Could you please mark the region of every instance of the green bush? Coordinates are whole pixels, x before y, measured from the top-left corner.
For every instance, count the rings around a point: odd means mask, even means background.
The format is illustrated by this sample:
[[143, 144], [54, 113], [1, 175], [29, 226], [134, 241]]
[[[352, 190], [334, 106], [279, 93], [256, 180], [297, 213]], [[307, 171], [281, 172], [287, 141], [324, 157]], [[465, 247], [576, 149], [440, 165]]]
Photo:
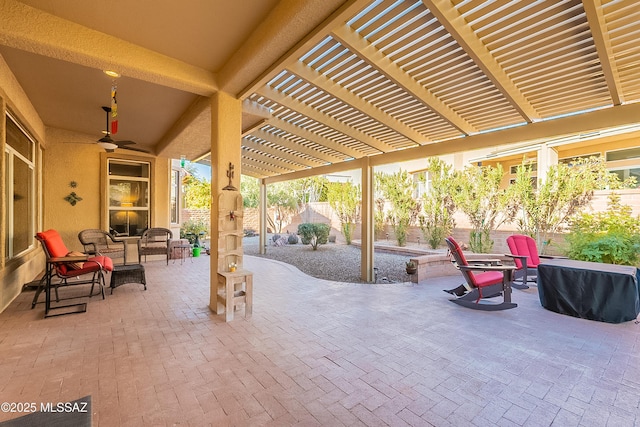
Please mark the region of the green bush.
[[618, 233], [604, 234], [576, 233], [570, 239], [570, 248], [567, 255], [573, 259], [603, 263], [629, 265], [636, 266], [638, 263], [638, 252], [640, 249], [640, 240], [637, 236], [623, 235]]
[[638, 266], [640, 251], [640, 218], [631, 216], [631, 207], [620, 204], [619, 195], [614, 194], [610, 197], [607, 211], [593, 214], [585, 213], [578, 216], [571, 222], [571, 232], [565, 237], [569, 245], [566, 255], [572, 259], [605, 263]]
[[302, 243], [306, 245], [309, 244], [312, 246], [313, 250], [317, 250], [318, 246], [321, 244], [327, 244], [330, 228], [328, 224], [318, 223], [303, 223], [298, 226], [298, 234], [300, 235]]
[[200, 245], [199, 238], [204, 237], [209, 233], [209, 225], [207, 222], [199, 220], [189, 220], [184, 222], [181, 226], [180, 231], [180, 239], [188, 239], [191, 245], [197, 244]]
[[292, 233], [288, 235], [287, 242], [289, 244], [297, 244], [299, 240], [297, 235], [296, 235]]

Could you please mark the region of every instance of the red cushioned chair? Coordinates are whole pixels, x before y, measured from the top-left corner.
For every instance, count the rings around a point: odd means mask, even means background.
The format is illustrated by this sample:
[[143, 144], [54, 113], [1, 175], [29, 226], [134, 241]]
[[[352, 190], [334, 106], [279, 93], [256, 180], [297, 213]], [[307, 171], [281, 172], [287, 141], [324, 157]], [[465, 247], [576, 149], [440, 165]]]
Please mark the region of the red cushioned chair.
[[[93, 296], [93, 291], [96, 283], [100, 288], [103, 299], [105, 298], [104, 289], [106, 285], [104, 273], [113, 270], [113, 262], [109, 257], [103, 256], [99, 256], [89, 257], [80, 253], [73, 253], [68, 250], [57, 230], [48, 230], [46, 231], [37, 233], [36, 239], [41, 242], [44, 251], [47, 258], [47, 280], [51, 285], [51, 279], [55, 276], [59, 278], [60, 282], [55, 285], [56, 301], [60, 300], [58, 294], [58, 287], [60, 284], [65, 285], [87, 284], [91, 283], [91, 289], [88, 297]], [[76, 277], [92, 274], [91, 279], [69, 282], [69, 280]], [[47, 302], [47, 313], [49, 309], [48, 300]], [[35, 299], [37, 299], [37, 293]]]
[[558, 258], [566, 258], [564, 257], [541, 255], [539, 254], [536, 241], [528, 235], [513, 234], [507, 238], [507, 243], [511, 253], [506, 255], [512, 257], [517, 268], [515, 275], [515, 279], [520, 279], [521, 283], [513, 282], [512, 287], [519, 289], [528, 289], [527, 282], [537, 282], [537, 267], [541, 262], [541, 258], [545, 259]]
[[[528, 288], [527, 283], [529, 281], [535, 282], [537, 278], [537, 267], [540, 263], [536, 241], [529, 236], [517, 234], [507, 237], [507, 243], [511, 254], [506, 255], [513, 257], [517, 270], [515, 273], [515, 279], [521, 279], [521, 284], [516, 285], [514, 282], [514, 287]], [[529, 274], [533, 275], [530, 278]]]
[[[517, 304], [511, 302], [511, 283], [513, 279], [513, 273], [516, 267], [514, 266], [497, 265], [498, 260], [479, 265], [470, 265], [467, 261], [458, 243], [450, 236], [445, 239], [457, 268], [459, 268], [466, 282], [466, 286], [469, 292], [451, 301], [468, 308], [489, 311], [503, 310], [517, 307]], [[503, 294], [503, 301], [499, 303], [493, 303], [487, 302], [487, 299], [500, 295]]]

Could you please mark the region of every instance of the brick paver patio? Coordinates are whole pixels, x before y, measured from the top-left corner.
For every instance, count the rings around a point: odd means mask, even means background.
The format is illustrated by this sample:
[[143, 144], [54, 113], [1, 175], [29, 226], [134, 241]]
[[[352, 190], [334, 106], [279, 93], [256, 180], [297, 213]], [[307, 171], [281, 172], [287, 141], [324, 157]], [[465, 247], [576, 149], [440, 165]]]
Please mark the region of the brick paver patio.
[[[183, 264], [146, 262], [148, 290], [134, 284], [121, 286], [104, 301], [95, 297], [89, 300], [87, 313], [43, 319], [43, 304], [31, 310], [32, 291], [22, 294], [0, 317], [0, 397], [7, 402], [66, 402], [91, 394], [94, 426], [144, 425], [335, 426], [345, 425], [436, 426], [606, 426], [640, 425], [640, 326], [632, 322], [614, 325], [562, 316], [541, 308], [535, 287], [525, 291], [514, 290], [513, 300], [519, 304], [517, 309], [498, 312], [477, 312], [450, 303], [442, 289], [461, 283], [460, 277], [445, 277], [414, 285], [405, 284], [385, 285], [342, 284], [314, 279], [283, 263], [245, 256], [245, 267], [255, 272], [253, 316], [246, 319], [238, 313], [229, 324], [209, 310], [209, 258], [205, 256]], [[1, 412], [0, 422], [20, 414]]]

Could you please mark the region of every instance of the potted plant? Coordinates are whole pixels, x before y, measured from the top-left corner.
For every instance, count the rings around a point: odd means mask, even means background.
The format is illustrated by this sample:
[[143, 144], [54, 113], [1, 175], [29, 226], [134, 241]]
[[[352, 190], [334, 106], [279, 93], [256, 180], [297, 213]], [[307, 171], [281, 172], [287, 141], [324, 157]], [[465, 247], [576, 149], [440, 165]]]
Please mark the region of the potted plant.
[[203, 247], [203, 243], [199, 240], [205, 237], [209, 231], [209, 225], [205, 221], [197, 220], [188, 220], [183, 223], [180, 229], [180, 238], [186, 238], [192, 246], [192, 253], [193, 257], [199, 257]]
[[406, 263], [406, 270], [407, 274], [411, 275], [416, 273], [417, 271], [417, 265], [415, 261], [411, 260], [407, 262]]

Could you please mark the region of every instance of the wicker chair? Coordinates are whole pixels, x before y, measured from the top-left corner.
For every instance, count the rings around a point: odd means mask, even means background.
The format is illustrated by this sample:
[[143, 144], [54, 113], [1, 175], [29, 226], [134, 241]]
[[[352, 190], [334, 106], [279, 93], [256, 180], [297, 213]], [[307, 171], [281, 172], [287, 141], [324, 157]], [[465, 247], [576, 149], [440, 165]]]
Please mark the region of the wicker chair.
[[98, 255], [107, 256], [113, 259], [123, 258], [123, 264], [126, 265], [127, 253], [127, 246], [126, 242], [120, 240], [114, 239], [112, 235], [102, 230], [96, 229], [87, 229], [82, 231], [77, 235], [84, 248], [85, 253], [92, 255]]
[[164, 255], [166, 258], [167, 266], [170, 256], [170, 242], [173, 236], [172, 232], [170, 230], [163, 228], [149, 228], [143, 232], [141, 239], [137, 242], [138, 248], [138, 259], [140, 264], [143, 254], [145, 257], [145, 263], [147, 255]]

